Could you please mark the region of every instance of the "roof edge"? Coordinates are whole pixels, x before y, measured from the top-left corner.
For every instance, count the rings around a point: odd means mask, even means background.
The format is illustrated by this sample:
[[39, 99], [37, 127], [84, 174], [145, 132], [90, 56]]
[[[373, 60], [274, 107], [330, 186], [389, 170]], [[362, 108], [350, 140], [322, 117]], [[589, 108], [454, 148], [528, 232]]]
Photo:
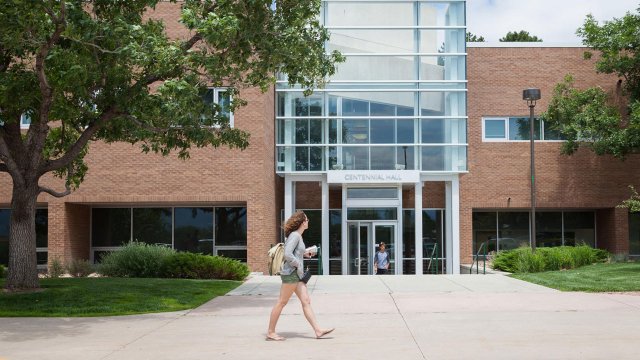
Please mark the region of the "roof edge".
[[555, 43], [551, 42], [547, 43], [543, 42], [467, 42], [466, 46], [470, 48], [586, 48], [587, 46], [577, 43]]

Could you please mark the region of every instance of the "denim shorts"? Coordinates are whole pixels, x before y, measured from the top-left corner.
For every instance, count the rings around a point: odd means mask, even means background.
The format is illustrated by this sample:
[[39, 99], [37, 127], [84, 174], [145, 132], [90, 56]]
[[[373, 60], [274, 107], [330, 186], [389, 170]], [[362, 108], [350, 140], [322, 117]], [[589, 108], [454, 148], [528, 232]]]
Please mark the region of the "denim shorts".
[[283, 283], [290, 284], [294, 284], [298, 282], [300, 280], [297, 274], [298, 273], [294, 271], [292, 274], [288, 275], [281, 275], [282, 284]]

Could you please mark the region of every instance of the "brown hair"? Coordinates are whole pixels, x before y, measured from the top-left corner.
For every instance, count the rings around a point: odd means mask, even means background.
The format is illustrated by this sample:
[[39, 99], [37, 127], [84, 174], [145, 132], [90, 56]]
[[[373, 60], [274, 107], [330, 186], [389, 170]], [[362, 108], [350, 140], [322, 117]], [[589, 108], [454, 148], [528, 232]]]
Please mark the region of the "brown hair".
[[285, 237], [289, 237], [290, 233], [298, 229], [307, 218], [307, 217], [303, 211], [299, 210], [298, 210], [287, 220], [283, 226], [284, 231], [285, 233]]

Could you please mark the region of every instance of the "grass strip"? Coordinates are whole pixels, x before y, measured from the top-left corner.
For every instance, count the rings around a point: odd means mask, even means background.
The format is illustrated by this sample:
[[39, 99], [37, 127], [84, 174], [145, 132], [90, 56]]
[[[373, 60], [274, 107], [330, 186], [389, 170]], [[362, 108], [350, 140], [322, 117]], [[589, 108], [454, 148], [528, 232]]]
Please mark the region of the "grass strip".
[[634, 262], [632, 263], [600, 263], [569, 270], [553, 271], [536, 273], [516, 274], [509, 275], [515, 278], [552, 288], [564, 291], [607, 292], [640, 291], [640, 262]]
[[[216, 297], [225, 294], [240, 285], [240, 281], [213, 280], [116, 278], [60, 278], [56, 279], [41, 279], [40, 284], [44, 291], [31, 293], [8, 293], [0, 292], [0, 317], [83, 317], [125, 315], [177, 311], [195, 308]], [[0, 286], [4, 286], [4, 279], [0, 279]]]

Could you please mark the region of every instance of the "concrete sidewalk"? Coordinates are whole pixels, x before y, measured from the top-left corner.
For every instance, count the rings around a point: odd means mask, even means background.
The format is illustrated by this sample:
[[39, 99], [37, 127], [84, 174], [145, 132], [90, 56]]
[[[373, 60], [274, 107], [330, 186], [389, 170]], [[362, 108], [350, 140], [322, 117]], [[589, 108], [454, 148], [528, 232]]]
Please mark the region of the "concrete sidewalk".
[[347, 276], [313, 277], [309, 285], [314, 309], [322, 326], [338, 328], [328, 338], [317, 340], [301, 312], [300, 304], [294, 296], [285, 309], [278, 325], [278, 332], [288, 339], [282, 343], [264, 341], [270, 310], [278, 294], [280, 283], [277, 277], [255, 276], [227, 295], [215, 299], [192, 311], [134, 316], [94, 318], [0, 318], [0, 359], [318, 359], [364, 359], [379, 358], [406, 359], [638, 359], [637, 343], [640, 339], [640, 296], [617, 294], [564, 293], [499, 275], [447, 275], [443, 276]]

